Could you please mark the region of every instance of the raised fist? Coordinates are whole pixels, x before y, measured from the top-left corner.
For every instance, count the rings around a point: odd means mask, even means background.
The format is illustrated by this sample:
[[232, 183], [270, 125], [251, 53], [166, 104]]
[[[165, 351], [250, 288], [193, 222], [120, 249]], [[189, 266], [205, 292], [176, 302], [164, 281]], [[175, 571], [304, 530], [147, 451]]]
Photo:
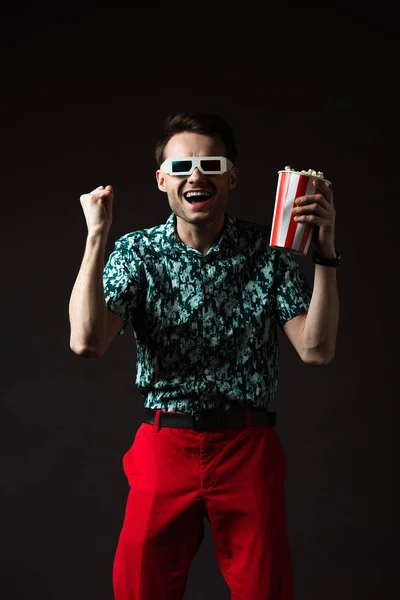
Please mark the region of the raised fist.
[[106, 187], [100, 186], [89, 193], [84, 194], [80, 196], [80, 200], [84, 213], [88, 229], [88, 233], [103, 233], [108, 234], [112, 221], [112, 210], [114, 195], [112, 186], [108, 185]]

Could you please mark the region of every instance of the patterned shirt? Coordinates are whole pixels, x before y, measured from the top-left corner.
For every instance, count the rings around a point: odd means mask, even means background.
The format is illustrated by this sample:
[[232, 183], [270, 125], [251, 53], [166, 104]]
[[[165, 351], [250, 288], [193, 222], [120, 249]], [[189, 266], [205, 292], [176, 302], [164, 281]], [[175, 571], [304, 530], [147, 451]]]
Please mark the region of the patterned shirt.
[[205, 255], [181, 241], [176, 230], [176, 216], [172, 212], [165, 224], [129, 233], [118, 239], [104, 268], [103, 283], [107, 308], [119, 315], [124, 323], [119, 335], [124, 334], [127, 324], [132, 324], [136, 345], [136, 387], [143, 397], [145, 408], [194, 413], [218, 406], [225, 410], [234, 405], [267, 408], [276, 393], [278, 381], [279, 355], [277, 325], [282, 330], [286, 321], [308, 310], [311, 297], [310, 286], [293, 255], [269, 246], [271, 227], [242, 220], [226, 214], [220, 240], [212, 246]]

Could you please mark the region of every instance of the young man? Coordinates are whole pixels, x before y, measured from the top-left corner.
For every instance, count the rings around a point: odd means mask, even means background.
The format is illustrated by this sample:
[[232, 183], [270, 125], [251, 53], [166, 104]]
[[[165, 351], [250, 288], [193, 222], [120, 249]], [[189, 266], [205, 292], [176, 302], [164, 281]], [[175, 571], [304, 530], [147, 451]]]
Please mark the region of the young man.
[[131, 488], [114, 562], [113, 579], [115, 600], [183, 599], [189, 568], [203, 538], [204, 516], [211, 525], [218, 564], [235, 600], [293, 600], [291, 561], [285, 523], [284, 501], [285, 457], [274, 426], [276, 414], [267, 410], [278, 386], [278, 326], [286, 333], [304, 363], [326, 365], [335, 354], [339, 306], [335, 262], [333, 191], [318, 180], [314, 194], [300, 198], [296, 212], [299, 221], [309, 221], [317, 225], [313, 248], [318, 254], [312, 291], [293, 256], [269, 246], [270, 227], [237, 219], [227, 214], [228, 198], [237, 181], [235, 138], [230, 126], [214, 114], [179, 114], [166, 121], [164, 134], [156, 148], [158, 189], [166, 193], [172, 212], [166, 223], [121, 236], [104, 267], [105, 246], [112, 220], [113, 187], [101, 186], [80, 198], [89, 230], [84, 257], [70, 300], [71, 348], [76, 354], [92, 357], [102, 356], [116, 335], [124, 333], [127, 324], [132, 322], [137, 348], [137, 387], [144, 398], [145, 418], [122, 462]]

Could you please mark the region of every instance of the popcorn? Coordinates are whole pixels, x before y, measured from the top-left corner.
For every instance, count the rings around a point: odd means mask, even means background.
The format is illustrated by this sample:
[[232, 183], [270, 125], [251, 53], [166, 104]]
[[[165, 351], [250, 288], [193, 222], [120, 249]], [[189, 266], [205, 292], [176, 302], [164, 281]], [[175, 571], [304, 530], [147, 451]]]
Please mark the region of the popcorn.
[[320, 171], [316, 171], [310, 168], [307, 172], [306, 170], [297, 171], [293, 169], [289, 166], [285, 166], [285, 171], [291, 171], [289, 172], [299, 173], [304, 175], [308, 175], [323, 179], [324, 179], [324, 173]]

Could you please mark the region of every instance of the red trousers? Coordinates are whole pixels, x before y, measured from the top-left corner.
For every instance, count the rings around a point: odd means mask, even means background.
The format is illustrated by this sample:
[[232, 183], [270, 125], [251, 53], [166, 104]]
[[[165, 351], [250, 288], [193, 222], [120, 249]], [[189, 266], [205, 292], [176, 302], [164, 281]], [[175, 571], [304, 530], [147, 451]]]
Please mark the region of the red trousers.
[[123, 523], [115, 556], [113, 572], [114, 600], [183, 600], [190, 566], [202, 541], [204, 533], [204, 516], [211, 526], [218, 566], [231, 592], [231, 600], [293, 600], [291, 560], [285, 522], [284, 482], [286, 471], [286, 462], [282, 447], [275, 429], [269, 425], [250, 426], [251, 416], [248, 410], [248, 426], [212, 431], [198, 431], [188, 428], [162, 427], [158, 429], [156, 424], [141, 423], [132, 445], [123, 458], [123, 465], [130, 487]]

